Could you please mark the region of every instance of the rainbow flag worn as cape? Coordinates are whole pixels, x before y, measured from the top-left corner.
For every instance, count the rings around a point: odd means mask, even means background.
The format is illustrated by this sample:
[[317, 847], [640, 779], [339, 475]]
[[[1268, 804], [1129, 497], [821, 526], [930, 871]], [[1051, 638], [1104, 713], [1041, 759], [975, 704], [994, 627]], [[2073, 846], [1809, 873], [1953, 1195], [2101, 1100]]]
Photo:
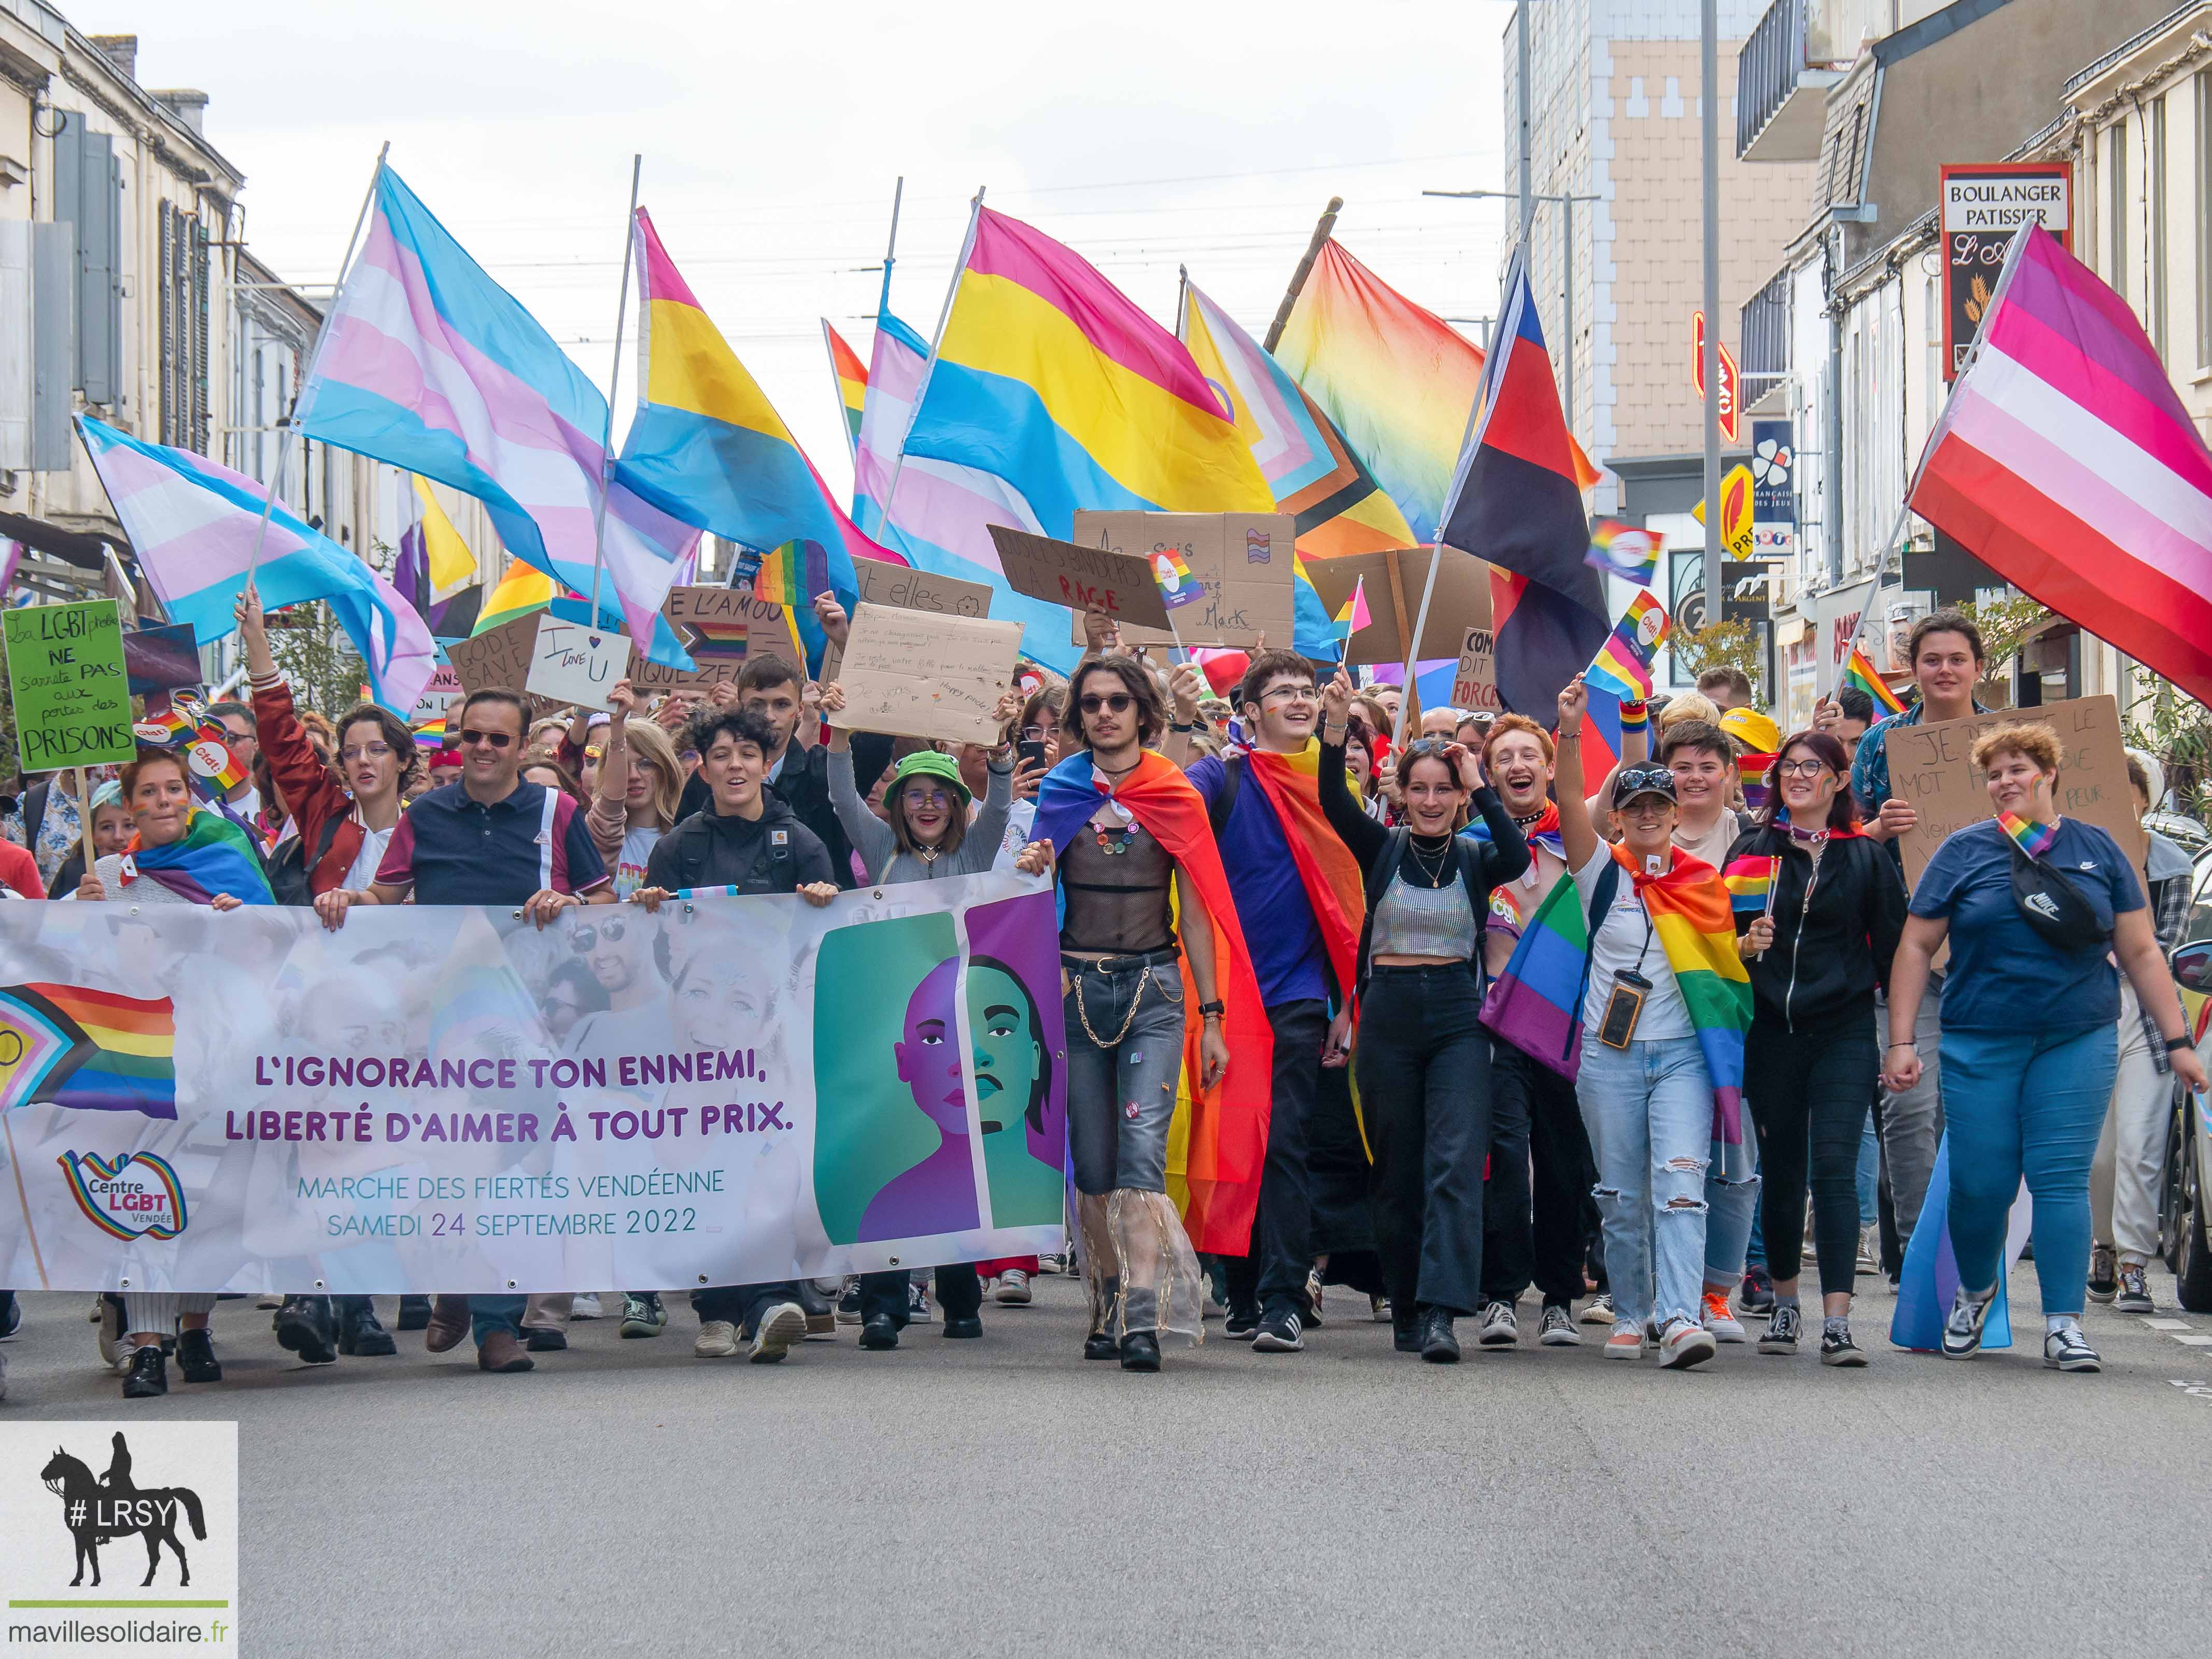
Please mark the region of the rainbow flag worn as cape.
[[191, 902], [204, 904], [225, 893], [252, 905], [275, 903], [259, 855], [246, 830], [221, 812], [196, 806], [191, 811], [185, 835], [174, 842], [147, 848], [135, 833], [123, 857], [122, 883], [126, 887], [141, 876], [150, 878]]
[[[1738, 953], [1729, 890], [1712, 867], [1675, 848], [1668, 872], [1653, 878], [1632, 869], [1629, 856], [1618, 846], [1610, 848], [1624, 881], [1632, 881], [1646, 908], [1690, 1015], [1714, 1091], [1714, 1141], [1748, 1162], [1741, 1110], [1744, 1039], [1753, 1010], [1747, 970]], [[1486, 999], [1482, 1019], [1495, 1034], [1568, 1079], [1577, 1075], [1583, 1034], [1582, 1002], [1589, 939], [1583, 900], [1575, 881], [1559, 881], [1530, 920], [1512, 957]]]
[[2056, 841], [2057, 827], [2020, 817], [2008, 811], [2000, 811], [1997, 817], [2000, 826], [2030, 859], [2040, 858], [2046, 854]]
[[175, 1119], [174, 1013], [170, 999], [142, 1000], [82, 987], [34, 981], [0, 988], [0, 1033], [15, 1039], [16, 1059], [0, 1068], [0, 1109], [42, 1102], [82, 1109], [139, 1112], [149, 1117]]
[[[1304, 750], [1289, 755], [1254, 749], [1244, 750], [1243, 763], [1275, 811], [1320, 931], [1340, 997], [1348, 999], [1356, 982], [1358, 944], [1364, 919], [1364, 874], [1355, 857], [1329, 826], [1318, 800], [1319, 743], [1310, 740]], [[1355, 799], [1364, 793], [1356, 779], [1351, 784]]]
[[1649, 697], [1653, 688], [1652, 665], [1656, 651], [1670, 633], [1671, 621], [1655, 597], [1647, 592], [1637, 595], [1600, 648], [1586, 672], [1586, 681], [1623, 699], [1640, 701]]
[[1879, 717], [1904, 712], [1906, 706], [1889, 687], [1861, 648], [1854, 645], [1843, 668], [1841, 684], [1863, 691], [1874, 702]]
[[1165, 849], [1194, 885], [1206, 908], [1215, 945], [1216, 994], [1225, 1005], [1223, 1033], [1232, 1055], [1222, 1079], [1211, 1090], [1199, 1090], [1200, 996], [1184, 963], [1184, 1086], [1192, 1097], [1188, 1138], [1186, 1226], [1194, 1250], [1229, 1255], [1246, 1254], [1259, 1195], [1271, 1107], [1273, 1036], [1203, 800], [1179, 769], [1155, 751], [1144, 751], [1135, 769], [1110, 792], [1087, 750], [1079, 750], [1047, 775], [1039, 789], [1033, 833], [1061, 853], [1110, 793]]

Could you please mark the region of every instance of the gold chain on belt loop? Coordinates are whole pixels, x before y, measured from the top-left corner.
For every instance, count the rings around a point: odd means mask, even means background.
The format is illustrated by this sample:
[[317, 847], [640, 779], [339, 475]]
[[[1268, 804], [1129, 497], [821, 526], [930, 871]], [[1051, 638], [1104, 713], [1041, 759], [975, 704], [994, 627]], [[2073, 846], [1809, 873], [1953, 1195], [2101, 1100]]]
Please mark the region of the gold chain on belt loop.
[[[1132, 998], [1130, 1008], [1121, 1030], [1110, 1042], [1097, 1037], [1088, 1018], [1083, 994], [1083, 981], [1079, 972], [1076, 978], [1075, 988], [1080, 1026], [1086, 1038], [1096, 1047], [1103, 1050], [1116, 1047], [1124, 1040], [1133, 1025], [1143, 991], [1152, 977], [1152, 965], [1148, 963], [1145, 968]], [[1095, 963], [1087, 967], [1097, 967]]]

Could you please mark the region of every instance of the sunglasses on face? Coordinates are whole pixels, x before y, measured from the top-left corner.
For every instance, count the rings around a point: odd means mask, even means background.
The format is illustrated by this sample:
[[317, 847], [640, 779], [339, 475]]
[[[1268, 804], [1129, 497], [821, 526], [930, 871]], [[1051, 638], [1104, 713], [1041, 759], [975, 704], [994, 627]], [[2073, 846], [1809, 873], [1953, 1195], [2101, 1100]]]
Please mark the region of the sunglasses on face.
[[1079, 707], [1083, 714], [1094, 715], [1103, 710], [1117, 714], [1125, 713], [1135, 701], [1127, 691], [1104, 695], [1085, 695], [1079, 701]]
[[1625, 768], [1618, 774], [1616, 789], [1620, 792], [1647, 790], [1665, 793], [1670, 793], [1674, 781], [1672, 769], [1663, 766]]
[[474, 728], [464, 728], [459, 736], [461, 744], [467, 746], [488, 744], [496, 750], [504, 751], [516, 741], [514, 734], [483, 731]]
[[616, 918], [592, 926], [579, 927], [571, 933], [571, 950], [576, 955], [585, 955], [592, 951], [602, 938], [608, 943], [619, 943], [626, 936], [626, 922]]

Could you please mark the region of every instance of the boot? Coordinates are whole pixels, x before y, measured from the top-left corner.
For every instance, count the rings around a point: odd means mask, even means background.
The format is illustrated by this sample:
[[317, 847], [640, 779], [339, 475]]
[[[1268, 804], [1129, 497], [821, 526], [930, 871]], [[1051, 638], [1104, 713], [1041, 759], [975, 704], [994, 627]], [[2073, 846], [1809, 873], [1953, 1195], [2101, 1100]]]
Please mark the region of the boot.
[[166, 1365], [161, 1349], [155, 1344], [135, 1350], [123, 1387], [123, 1397], [127, 1400], [163, 1396], [167, 1391]]
[[1125, 1371], [1158, 1372], [1161, 1364], [1160, 1351], [1156, 1332], [1151, 1330], [1130, 1332], [1121, 1339], [1120, 1352], [1121, 1365]]
[[185, 1382], [196, 1383], [221, 1382], [223, 1370], [216, 1358], [210, 1330], [204, 1327], [182, 1330], [177, 1339], [176, 1352], [180, 1375]]
[[524, 1372], [534, 1369], [534, 1364], [512, 1331], [501, 1328], [489, 1332], [478, 1346], [477, 1362], [480, 1370], [496, 1373]]
[[1454, 1316], [1449, 1310], [1425, 1305], [1420, 1310], [1421, 1356], [1426, 1361], [1441, 1364], [1456, 1364], [1461, 1357], [1460, 1346], [1453, 1330]]
[[335, 1298], [338, 1328], [337, 1344], [340, 1353], [354, 1357], [384, 1357], [396, 1355], [396, 1345], [392, 1334], [380, 1325], [370, 1296], [343, 1296]]
[[458, 1346], [471, 1332], [471, 1322], [468, 1298], [465, 1296], [441, 1295], [437, 1297], [430, 1319], [426, 1327], [425, 1346], [428, 1352], [445, 1353]]
[[281, 1347], [297, 1353], [305, 1364], [319, 1365], [334, 1363], [337, 1356], [335, 1321], [328, 1296], [292, 1295], [286, 1297], [276, 1317], [276, 1333]]
[[410, 1332], [426, 1328], [431, 1317], [431, 1299], [427, 1296], [402, 1294], [395, 1328], [401, 1332]]

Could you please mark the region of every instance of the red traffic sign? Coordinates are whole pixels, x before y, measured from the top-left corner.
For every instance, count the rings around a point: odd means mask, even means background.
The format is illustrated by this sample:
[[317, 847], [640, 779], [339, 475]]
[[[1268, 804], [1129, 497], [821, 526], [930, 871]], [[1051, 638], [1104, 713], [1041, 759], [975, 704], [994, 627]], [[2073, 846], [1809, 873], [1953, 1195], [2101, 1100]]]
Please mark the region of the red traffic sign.
[[[1740, 371], [1736, 361], [1724, 340], [1717, 343], [1717, 356], [1720, 367], [1718, 402], [1720, 427], [1723, 439], [1731, 445], [1740, 441], [1741, 406]], [[1692, 336], [1692, 385], [1701, 403], [1705, 397], [1704, 351], [1705, 331], [1705, 315], [1701, 308], [1693, 313]]]

